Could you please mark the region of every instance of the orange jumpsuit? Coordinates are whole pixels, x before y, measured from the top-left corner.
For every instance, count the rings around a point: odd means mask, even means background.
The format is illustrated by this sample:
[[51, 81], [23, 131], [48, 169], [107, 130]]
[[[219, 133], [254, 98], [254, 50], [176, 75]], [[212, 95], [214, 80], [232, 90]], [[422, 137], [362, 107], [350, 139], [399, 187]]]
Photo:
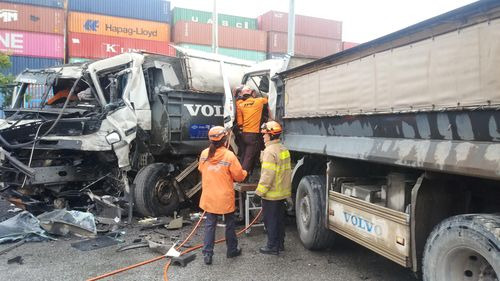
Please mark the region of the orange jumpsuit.
[[200, 156], [198, 168], [202, 175], [202, 192], [200, 202], [200, 208], [210, 213], [217, 214], [227, 214], [235, 211], [235, 192], [233, 186], [233, 181], [243, 181], [246, 177], [248, 172], [244, 171], [234, 153], [224, 147], [218, 147], [213, 157], [206, 161], [209, 149], [205, 149]]

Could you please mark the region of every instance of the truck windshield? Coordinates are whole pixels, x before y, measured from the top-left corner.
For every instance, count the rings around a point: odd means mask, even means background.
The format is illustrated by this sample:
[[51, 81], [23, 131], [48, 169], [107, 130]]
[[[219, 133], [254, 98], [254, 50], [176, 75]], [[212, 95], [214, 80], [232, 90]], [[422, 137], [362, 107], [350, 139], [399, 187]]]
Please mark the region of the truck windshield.
[[[76, 81], [76, 79], [57, 79], [50, 85], [45, 84], [25, 83], [20, 87], [18, 88], [17, 99], [14, 104], [14, 108], [38, 109], [49, 108], [62, 108], [68, 97], [71, 89]], [[67, 106], [68, 108], [89, 107], [94, 107], [98, 104], [92, 90], [87, 83], [81, 80], [75, 87], [74, 93], [71, 96]]]

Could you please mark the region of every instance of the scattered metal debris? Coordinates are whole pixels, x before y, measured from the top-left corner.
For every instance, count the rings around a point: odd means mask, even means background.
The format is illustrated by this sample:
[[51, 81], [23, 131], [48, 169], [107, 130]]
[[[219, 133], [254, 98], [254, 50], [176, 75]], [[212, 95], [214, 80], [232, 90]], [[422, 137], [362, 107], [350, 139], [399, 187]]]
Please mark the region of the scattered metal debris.
[[77, 242], [71, 244], [72, 247], [77, 249], [81, 251], [89, 251], [98, 249], [111, 246], [120, 243], [120, 241], [111, 237], [107, 236], [103, 236], [95, 238], [81, 241]]
[[188, 253], [177, 257], [173, 257], [171, 260], [172, 264], [175, 265], [185, 267], [188, 263], [192, 261], [196, 258], [196, 254], [193, 252]]
[[145, 242], [141, 242], [127, 245], [121, 247], [116, 250], [116, 252], [121, 252], [133, 249], [142, 248], [147, 248], [149, 247], [149, 243], [147, 241], [143, 241]]
[[165, 226], [168, 230], [174, 230], [182, 228], [183, 224], [183, 218], [181, 217], [177, 217], [177, 212], [174, 212], [174, 218], [169, 224]]
[[94, 216], [93, 214], [86, 212], [74, 211], [70, 211], [63, 209], [60, 209], [39, 215], [40, 224], [48, 233], [58, 235], [64, 236], [70, 233], [82, 237], [96, 237], [97, 231]]
[[105, 195], [101, 197], [96, 195], [89, 191], [87, 193], [90, 199], [96, 203], [96, 207], [97, 211], [96, 215], [96, 219], [99, 223], [112, 225], [120, 223], [122, 218], [122, 214], [124, 211], [121, 207], [117, 205], [119, 201], [119, 199], [113, 196]]
[[24, 240], [22, 240], [18, 242], [0, 251], [0, 255], [2, 255], [22, 245], [27, 242]]
[[11, 218], [0, 223], [0, 243], [13, 242], [17, 241], [22, 239], [28, 241], [42, 241], [46, 240], [51, 239], [47, 234], [40, 226], [39, 220], [30, 213], [26, 211], [24, 211]]
[[7, 263], [10, 264], [17, 263], [21, 265], [24, 263], [22, 256], [17, 256], [13, 258], [7, 260]]

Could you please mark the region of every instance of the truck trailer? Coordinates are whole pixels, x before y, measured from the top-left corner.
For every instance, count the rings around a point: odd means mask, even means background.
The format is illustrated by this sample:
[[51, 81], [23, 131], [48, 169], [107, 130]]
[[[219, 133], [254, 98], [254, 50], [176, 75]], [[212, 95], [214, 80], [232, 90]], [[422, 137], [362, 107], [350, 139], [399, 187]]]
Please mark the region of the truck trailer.
[[340, 235], [358, 243], [393, 261], [422, 275], [424, 281], [499, 280], [500, 276], [500, 1], [479, 1], [342, 52], [279, 73], [272, 78], [276, 92], [276, 119], [284, 125], [283, 142], [290, 150], [295, 161], [292, 182], [297, 227], [301, 242], [308, 249], [334, 248], [335, 238]]

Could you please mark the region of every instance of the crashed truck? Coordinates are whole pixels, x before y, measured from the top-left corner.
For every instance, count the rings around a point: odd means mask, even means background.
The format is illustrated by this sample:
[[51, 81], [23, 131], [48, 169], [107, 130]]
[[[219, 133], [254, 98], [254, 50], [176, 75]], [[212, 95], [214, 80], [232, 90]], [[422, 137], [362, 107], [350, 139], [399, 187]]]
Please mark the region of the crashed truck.
[[[224, 116], [224, 112], [232, 112], [232, 99], [230, 88], [239, 84], [243, 75], [251, 62], [179, 48], [177, 58], [144, 53], [126, 53], [111, 58], [80, 64], [72, 64], [40, 70], [26, 70], [17, 77], [18, 86], [13, 97], [12, 106], [4, 109], [6, 117], [0, 124], [0, 167], [3, 196], [13, 203], [35, 213], [54, 208], [88, 209], [92, 208], [102, 216], [102, 220], [121, 218], [122, 211], [130, 210], [134, 201], [135, 209], [141, 216], [153, 216], [170, 214], [182, 203], [193, 199], [201, 187], [197, 166], [197, 155], [208, 145], [207, 138], [208, 131], [211, 127], [231, 120], [231, 116]], [[46, 102], [65, 89], [68, 94], [59, 104]]]
[[274, 84], [270, 89], [270, 99], [275, 101], [275, 118], [284, 125], [283, 142], [290, 149], [294, 165], [292, 180], [297, 230], [302, 244], [310, 250], [334, 248], [337, 236], [343, 236], [423, 276], [423, 281], [500, 280], [500, 1], [479, 1], [345, 51], [273, 75], [273, 67], [253, 72], [257, 79], [265, 77]]

